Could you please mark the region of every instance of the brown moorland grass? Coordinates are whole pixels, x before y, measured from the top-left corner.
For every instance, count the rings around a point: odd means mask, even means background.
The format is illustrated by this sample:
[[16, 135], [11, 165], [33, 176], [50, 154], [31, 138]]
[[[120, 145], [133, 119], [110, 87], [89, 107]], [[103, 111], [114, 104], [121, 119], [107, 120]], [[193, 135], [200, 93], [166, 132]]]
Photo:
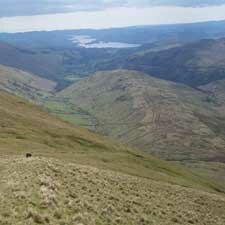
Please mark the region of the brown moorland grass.
[[76, 164], [50, 158], [40, 157], [27, 158], [19, 156], [7, 156], [0, 159], [1, 168], [0, 171], [0, 177], [1, 181], [0, 186], [0, 224], [8, 224], [27, 225], [33, 224], [76, 225], [80, 224], [99, 225], [172, 225], [178, 224], [187, 225], [191, 224], [220, 225], [225, 224], [225, 217], [224, 213], [225, 205], [225, 198], [218, 195], [179, 186], [128, 175], [112, 171], [99, 169], [88, 166], [81, 166]]

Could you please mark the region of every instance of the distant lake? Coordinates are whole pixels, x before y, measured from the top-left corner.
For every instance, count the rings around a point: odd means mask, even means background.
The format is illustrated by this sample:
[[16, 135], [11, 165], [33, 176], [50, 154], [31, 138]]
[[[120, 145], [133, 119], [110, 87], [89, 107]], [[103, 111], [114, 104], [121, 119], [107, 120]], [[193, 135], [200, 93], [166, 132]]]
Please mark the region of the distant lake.
[[74, 43], [81, 47], [88, 48], [131, 48], [138, 47], [141, 45], [137, 44], [133, 44], [117, 42], [110, 42], [98, 41], [95, 39], [89, 36], [81, 35], [76, 35], [78, 36], [74, 36], [69, 39], [70, 40]]

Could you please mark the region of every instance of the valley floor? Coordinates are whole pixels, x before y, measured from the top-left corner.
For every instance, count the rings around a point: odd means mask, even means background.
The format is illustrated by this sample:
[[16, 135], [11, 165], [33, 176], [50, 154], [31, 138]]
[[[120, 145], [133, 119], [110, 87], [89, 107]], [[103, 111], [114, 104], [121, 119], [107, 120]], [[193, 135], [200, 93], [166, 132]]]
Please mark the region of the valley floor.
[[104, 225], [108, 224], [113, 225], [148, 225], [152, 224], [159, 225], [189, 224], [204, 225], [225, 225], [225, 219], [224, 211], [225, 207], [225, 198], [221, 195], [212, 194], [202, 191], [154, 181], [149, 179], [139, 178], [111, 171], [103, 170], [88, 166], [83, 166], [73, 163], [66, 163], [62, 160], [58, 160], [44, 157], [33, 157], [28, 159], [22, 156], [2, 155], [0, 162], [0, 224], [15, 225], [41, 224], [68, 225]]

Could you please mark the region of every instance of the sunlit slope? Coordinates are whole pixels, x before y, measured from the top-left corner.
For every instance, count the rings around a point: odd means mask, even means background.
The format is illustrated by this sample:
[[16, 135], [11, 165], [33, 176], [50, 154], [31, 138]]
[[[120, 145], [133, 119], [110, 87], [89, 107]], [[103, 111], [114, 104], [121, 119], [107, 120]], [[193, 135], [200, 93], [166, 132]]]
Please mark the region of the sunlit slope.
[[[89, 128], [96, 130], [106, 135], [122, 141], [138, 148], [155, 154], [166, 159], [172, 160], [185, 161], [193, 160], [202, 161], [225, 161], [225, 141], [224, 137], [225, 127], [224, 117], [219, 115], [214, 107], [214, 103], [208, 100], [208, 95], [204, 93], [183, 85], [178, 84], [153, 78], [138, 72], [123, 70], [99, 72], [89, 78], [79, 82], [71, 86], [60, 93], [60, 97], [64, 97], [68, 101], [81, 108], [79, 116], [83, 113], [84, 117]], [[77, 113], [72, 116], [76, 117]]]

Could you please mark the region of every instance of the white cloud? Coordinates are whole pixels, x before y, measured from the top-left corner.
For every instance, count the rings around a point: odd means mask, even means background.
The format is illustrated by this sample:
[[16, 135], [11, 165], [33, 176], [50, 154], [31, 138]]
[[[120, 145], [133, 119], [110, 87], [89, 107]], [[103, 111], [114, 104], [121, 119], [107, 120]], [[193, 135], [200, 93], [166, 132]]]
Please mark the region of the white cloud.
[[64, 13], [82, 11], [89, 11], [100, 10], [108, 8], [117, 7], [140, 7], [163, 6], [161, 5], [168, 6], [185, 6], [194, 7], [210, 5], [220, 5], [225, 4], [225, 0], [0, 0], [0, 17], [22, 16], [35, 15], [47, 14]]
[[182, 7], [174, 7], [172, 6], [140, 8], [130, 7], [110, 8], [100, 11], [94, 11], [59, 14], [32, 16], [15, 17], [7, 18], [0, 18], [0, 32], [21, 32], [43, 30], [62, 30], [69, 29], [92, 28], [99, 28], [120, 27], [140, 25], [162, 24], [186, 23], [219, 20], [225, 20], [225, 5], [221, 6], [205, 7], [200, 8]]

